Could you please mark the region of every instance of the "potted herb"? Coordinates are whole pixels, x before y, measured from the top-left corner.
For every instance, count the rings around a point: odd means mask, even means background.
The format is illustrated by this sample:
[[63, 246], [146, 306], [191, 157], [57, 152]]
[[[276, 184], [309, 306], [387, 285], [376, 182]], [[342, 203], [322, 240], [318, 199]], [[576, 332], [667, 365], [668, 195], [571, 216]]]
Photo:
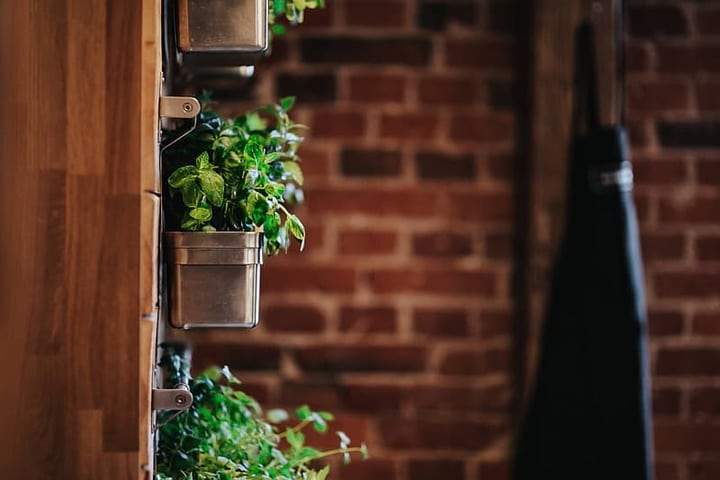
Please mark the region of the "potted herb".
[[[212, 367], [188, 383], [195, 400], [188, 410], [178, 415], [171, 412], [160, 413], [158, 420], [161, 425], [157, 453], [156, 480], [235, 480], [239, 479], [276, 480], [325, 480], [330, 466], [316, 469], [317, 461], [333, 455], [342, 455], [347, 463], [354, 452], [367, 457], [366, 446], [350, 447], [350, 439], [342, 432], [336, 432], [340, 440], [338, 448], [324, 451], [306, 444], [303, 430], [310, 428], [325, 434], [333, 417], [329, 412], [317, 412], [304, 405], [291, 414], [278, 409], [265, 412], [256, 400], [239, 390], [240, 383], [227, 368]], [[188, 362], [172, 348], [165, 350], [161, 363], [165, 368], [168, 382], [172, 384], [182, 383], [188, 379]]]
[[[305, 229], [299, 218], [288, 210], [288, 205], [301, 202], [303, 177], [296, 149], [304, 139], [297, 133], [304, 127], [292, 121], [288, 114], [294, 103], [293, 97], [286, 97], [277, 104], [269, 105], [232, 119], [225, 119], [207, 108], [199, 115], [197, 128], [167, 150], [163, 158], [163, 169], [165, 181], [164, 210], [166, 228], [165, 241], [166, 255], [170, 276], [170, 313], [172, 325], [182, 328], [229, 326], [251, 327], [257, 323], [260, 267], [263, 253], [272, 254], [287, 250], [293, 238], [303, 247]], [[169, 141], [177, 137], [185, 125], [167, 134]]]

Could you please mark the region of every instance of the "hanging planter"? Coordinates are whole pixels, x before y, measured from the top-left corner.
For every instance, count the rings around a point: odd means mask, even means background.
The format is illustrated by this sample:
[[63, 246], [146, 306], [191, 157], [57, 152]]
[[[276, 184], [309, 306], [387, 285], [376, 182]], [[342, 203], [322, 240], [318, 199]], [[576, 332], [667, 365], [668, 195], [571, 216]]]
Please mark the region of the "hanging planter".
[[250, 328], [257, 325], [259, 317], [260, 268], [263, 258], [262, 245], [263, 241], [262, 232], [167, 232], [165, 236], [165, 254], [167, 259], [170, 288], [170, 319], [174, 327], [186, 329], [209, 327], [225, 327]]
[[229, 327], [251, 328], [258, 323], [260, 267], [264, 253], [273, 254], [287, 250], [293, 237], [303, 245], [305, 232], [301, 221], [288, 210], [288, 206], [301, 202], [303, 177], [296, 151], [303, 138], [294, 133], [301, 127], [290, 120], [288, 113], [293, 104], [293, 98], [283, 98], [278, 105], [269, 105], [234, 119], [224, 119], [210, 110], [202, 111], [197, 120], [197, 127], [188, 135], [183, 125], [166, 135], [169, 146], [163, 156], [163, 170], [166, 183], [163, 205], [164, 216], [168, 231], [164, 238], [164, 254], [169, 276], [170, 324], [178, 328]]

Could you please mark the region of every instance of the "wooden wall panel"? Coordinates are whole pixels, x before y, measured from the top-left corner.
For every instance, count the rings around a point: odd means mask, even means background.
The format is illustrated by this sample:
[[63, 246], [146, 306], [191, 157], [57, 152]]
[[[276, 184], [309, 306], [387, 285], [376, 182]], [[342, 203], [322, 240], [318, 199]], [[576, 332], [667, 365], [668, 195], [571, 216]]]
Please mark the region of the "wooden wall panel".
[[145, 479], [152, 452], [149, 432], [151, 371], [154, 360], [155, 265], [157, 250], [157, 208], [145, 206], [147, 194], [143, 185], [156, 184], [157, 101], [159, 77], [159, 0], [129, 0], [118, 2], [95, 0], [29, 0], [22, 2], [0, 2], [1, 79], [0, 148], [0, 239], [0, 364], [4, 379], [0, 404], [0, 477], [5, 478], [42, 479]]

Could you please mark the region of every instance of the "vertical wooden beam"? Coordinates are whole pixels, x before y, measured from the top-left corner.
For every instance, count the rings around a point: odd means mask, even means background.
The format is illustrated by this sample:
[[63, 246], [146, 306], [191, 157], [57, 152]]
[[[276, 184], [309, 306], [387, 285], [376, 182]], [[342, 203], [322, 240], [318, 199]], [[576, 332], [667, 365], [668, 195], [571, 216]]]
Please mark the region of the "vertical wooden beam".
[[0, 2], [0, 66], [2, 70], [0, 130], [0, 201], [11, 208], [0, 209], [3, 230], [0, 248], [0, 354], [3, 367], [3, 393], [0, 397], [0, 475], [4, 478], [133, 479], [148, 478], [141, 465], [149, 462], [149, 393], [153, 332], [142, 320], [153, 308], [154, 262], [157, 216], [142, 205], [146, 186], [156, 181], [157, 100], [159, 80], [159, 0], [129, 0], [117, 3], [98, 0], [30, 0], [22, 2]]
[[533, 93], [531, 126], [532, 136], [530, 195], [530, 218], [528, 252], [528, 299], [527, 380], [532, 381], [536, 364], [549, 284], [549, 275], [564, 225], [566, 177], [570, 137], [574, 72], [575, 38], [576, 28], [583, 19], [591, 18], [595, 26], [599, 77], [598, 81], [601, 122], [607, 124], [614, 123], [617, 116], [616, 104], [615, 69], [616, 48], [614, 31], [616, 18], [614, 14], [619, 0], [536, 0], [536, 11], [532, 41], [534, 46]]

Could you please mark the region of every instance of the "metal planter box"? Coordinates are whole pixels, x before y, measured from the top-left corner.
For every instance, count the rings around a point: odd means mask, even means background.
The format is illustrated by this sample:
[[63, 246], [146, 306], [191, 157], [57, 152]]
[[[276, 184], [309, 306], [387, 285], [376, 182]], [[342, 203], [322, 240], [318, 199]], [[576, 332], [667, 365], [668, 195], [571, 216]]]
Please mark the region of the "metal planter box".
[[169, 278], [169, 290], [170, 324], [175, 327], [185, 329], [216, 327], [252, 328], [257, 324], [259, 316], [259, 287], [263, 240], [262, 233], [226, 232], [166, 232], [164, 236], [165, 255]]
[[177, 44], [184, 66], [207, 66], [211, 67], [251, 65], [256, 63], [268, 46], [268, 0], [177, 0]]

